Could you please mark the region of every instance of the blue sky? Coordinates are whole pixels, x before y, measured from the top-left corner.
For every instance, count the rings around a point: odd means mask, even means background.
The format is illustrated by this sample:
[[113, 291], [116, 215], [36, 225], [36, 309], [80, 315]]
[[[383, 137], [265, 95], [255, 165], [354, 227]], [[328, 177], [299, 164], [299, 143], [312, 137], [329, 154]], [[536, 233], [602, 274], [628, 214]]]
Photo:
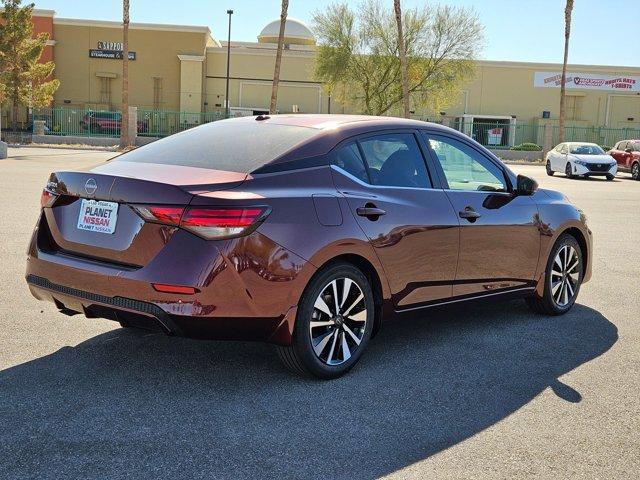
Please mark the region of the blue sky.
[[[439, 3], [474, 7], [485, 27], [485, 48], [481, 57], [488, 60], [504, 60], [542, 62], [561, 62], [563, 50], [564, 0], [445, 0]], [[573, 63], [611, 65], [640, 66], [640, 0], [575, 0], [569, 61]], [[279, 17], [280, 0], [131, 0], [131, 21], [154, 23], [166, 23], [209, 26], [214, 37], [225, 40], [227, 33], [226, 9], [233, 8], [232, 40], [255, 41], [258, 33], [266, 23]], [[60, 17], [108, 20], [119, 20], [121, 16], [121, 2], [117, 0], [90, 1], [86, 0], [34, 0], [37, 8], [54, 9]], [[334, 2], [331, 0], [290, 0], [289, 15], [310, 23], [312, 12]], [[436, 3], [423, 0], [403, 0], [403, 6], [409, 7], [430, 5]], [[391, 6], [393, 0], [381, 0]]]

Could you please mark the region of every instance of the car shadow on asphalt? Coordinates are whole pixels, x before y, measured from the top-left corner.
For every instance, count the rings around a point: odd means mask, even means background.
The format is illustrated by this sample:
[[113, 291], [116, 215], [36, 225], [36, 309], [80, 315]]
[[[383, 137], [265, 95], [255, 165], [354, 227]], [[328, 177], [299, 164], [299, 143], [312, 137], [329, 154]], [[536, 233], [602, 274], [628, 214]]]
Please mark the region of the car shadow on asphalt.
[[604, 353], [617, 341], [617, 328], [597, 311], [580, 304], [563, 317], [533, 316], [521, 301], [430, 310], [421, 316], [401, 319], [385, 325], [357, 366], [344, 378], [328, 382], [297, 378], [281, 368], [272, 346], [257, 343], [192, 341], [117, 329], [48, 355], [0, 372], [0, 477], [148, 478], [152, 476], [180, 478], [372, 478], [393, 472], [461, 442], [515, 412], [548, 387], [570, 405], [581, 401], [581, 394], [557, 378]]

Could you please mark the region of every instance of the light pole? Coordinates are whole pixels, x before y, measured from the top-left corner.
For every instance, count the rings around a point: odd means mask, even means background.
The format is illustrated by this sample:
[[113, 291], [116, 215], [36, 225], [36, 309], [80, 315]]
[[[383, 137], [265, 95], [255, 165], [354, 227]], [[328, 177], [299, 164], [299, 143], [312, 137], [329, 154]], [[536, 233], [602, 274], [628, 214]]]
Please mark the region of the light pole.
[[225, 104], [225, 117], [229, 118], [230, 114], [229, 95], [229, 85], [230, 63], [230, 56], [231, 22], [231, 17], [233, 13], [234, 13], [232, 9], [227, 10], [228, 18], [228, 31], [227, 54], [227, 60], [226, 81]]

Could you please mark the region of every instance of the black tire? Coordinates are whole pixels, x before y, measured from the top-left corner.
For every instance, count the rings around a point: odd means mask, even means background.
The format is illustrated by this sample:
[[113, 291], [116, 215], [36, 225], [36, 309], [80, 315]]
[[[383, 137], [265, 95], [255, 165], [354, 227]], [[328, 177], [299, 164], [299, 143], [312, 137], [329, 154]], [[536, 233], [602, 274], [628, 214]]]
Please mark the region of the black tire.
[[632, 165], [631, 168], [631, 173], [632, 179], [639, 181], [640, 181], [640, 162], [635, 161]]
[[555, 172], [551, 169], [550, 161], [548, 160], [547, 159], [546, 166], [546, 172], [548, 176], [553, 176]]
[[[555, 243], [550, 253], [546, 266], [544, 282], [544, 293], [542, 297], [534, 295], [525, 299], [528, 306], [536, 313], [548, 315], [561, 315], [566, 313], [572, 308], [579, 293], [584, 271], [582, 251], [575, 237], [569, 234], [563, 234]], [[573, 292], [566, 305], [560, 305], [554, 298], [552, 290], [552, 271], [554, 268], [554, 264], [557, 254], [565, 247], [572, 248], [576, 253], [578, 260], [577, 268], [575, 271], [577, 275], [577, 280], [573, 287]], [[563, 286], [560, 286], [560, 296], [562, 296], [562, 290]]]
[[[293, 333], [292, 345], [277, 347], [280, 358], [286, 367], [294, 373], [324, 379], [338, 378], [348, 372], [358, 362], [370, 339], [374, 321], [375, 310], [373, 293], [367, 277], [357, 268], [351, 264], [341, 262], [329, 266], [314, 276], [307, 286], [300, 301]], [[328, 289], [332, 281], [342, 282], [343, 290], [347, 282], [342, 279], [348, 279], [356, 284], [360, 291], [355, 290], [351, 293], [357, 299], [361, 292], [364, 298], [358, 304], [358, 308], [364, 308], [366, 318], [364, 327], [354, 327], [362, 321], [355, 323], [347, 316], [330, 326], [313, 328], [326, 328], [326, 333], [314, 348], [312, 337], [311, 322], [323, 323], [322, 319], [327, 322], [334, 320], [314, 306], [319, 297]], [[336, 357], [340, 349], [342, 356], [342, 362], [338, 364], [329, 364], [334, 350], [331, 340], [334, 336], [345, 342], [353, 342], [344, 329], [350, 326], [352, 331], [361, 336], [359, 344], [347, 346], [348, 358], [344, 360], [346, 354], [341, 343], [334, 342]], [[320, 348], [320, 354], [316, 353], [319, 344], [323, 342], [330, 350]], [[339, 308], [347, 310], [346, 303], [353, 303], [352, 297]], [[332, 338], [324, 342], [325, 337]], [[327, 359], [321, 358], [326, 353]], [[350, 283], [350, 289], [354, 288]]]
[[615, 177], [614, 175], [609, 174], [606, 176], [606, 180], [609, 181], [613, 181]]
[[567, 162], [565, 169], [565, 176], [570, 179], [574, 178], [574, 176], [572, 172], [572, 168], [570, 162]]

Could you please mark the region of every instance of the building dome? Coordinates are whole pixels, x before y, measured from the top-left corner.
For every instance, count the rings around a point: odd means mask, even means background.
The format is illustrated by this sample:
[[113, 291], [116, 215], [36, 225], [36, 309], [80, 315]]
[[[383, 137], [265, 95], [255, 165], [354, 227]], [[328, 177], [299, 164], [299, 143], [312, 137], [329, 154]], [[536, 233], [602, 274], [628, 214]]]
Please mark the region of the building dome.
[[[316, 41], [310, 29], [301, 21], [288, 17], [285, 24], [285, 30], [284, 43], [296, 45], [315, 45]], [[263, 28], [258, 37], [259, 43], [278, 43], [280, 24], [280, 18], [269, 23]]]

